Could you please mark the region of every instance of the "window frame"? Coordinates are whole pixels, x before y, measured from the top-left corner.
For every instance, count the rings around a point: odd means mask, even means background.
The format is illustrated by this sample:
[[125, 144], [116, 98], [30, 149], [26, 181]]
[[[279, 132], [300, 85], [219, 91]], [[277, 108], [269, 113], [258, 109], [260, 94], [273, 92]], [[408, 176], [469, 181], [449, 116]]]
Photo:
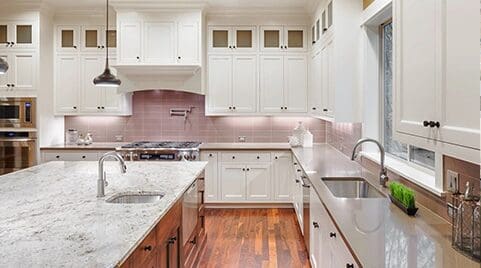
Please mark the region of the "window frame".
[[[399, 161], [405, 162], [408, 166], [426, 173], [434, 175], [437, 169], [436, 156], [437, 153], [434, 151], [410, 144], [402, 142], [399, 142], [407, 146], [406, 160], [396, 155], [386, 151], [387, 155]], [[379, 131], [380, 141], [384, 147], [385, 142], [384, 138], [385, 126], [384, 119], [385, 115], [384, 111], [385, 97], [385, 86], [384, 79], [385, 81], [384, 68], [385, 59], [384, 50], [384, 26], [388, 24], [393, 23], [393, 17], [387, 20], [379, 25], [379, 88], [379, 114], [380, 112], [379, 121]], [[411, 160], [411, 148], [413, 147], [424, 149], [429, 151], [434, 152], [434, 166], [430, 166], [420, 163], [416, 163]]]

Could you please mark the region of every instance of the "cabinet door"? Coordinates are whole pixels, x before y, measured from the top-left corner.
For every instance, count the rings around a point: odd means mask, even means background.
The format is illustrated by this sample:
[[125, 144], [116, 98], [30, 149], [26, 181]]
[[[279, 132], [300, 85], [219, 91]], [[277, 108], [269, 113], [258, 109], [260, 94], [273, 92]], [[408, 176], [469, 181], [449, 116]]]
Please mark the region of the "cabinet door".
[[143, 32], [144, 36], [143, 53], [143, 57], [142, 62], [148, 63], [165, 64], [171, 64], [175, 62], [175, 22], [144, 22], [144, 28]]
[[9, 65], [9, 71], [8, 71], [4, 74], [0, 74], [0, 90], [4, 91], [13, 89], [12, 88], [8, 86], [6, 86], [11, 84], [10, 79], [11, 70], [12, 58], [12, 54], [7, 52], [7, 50], [0, 50], [0, 58], [1, 58], [6, 61]]
[[80, 30], [78, 26], [58, 26], [57, 29], [57, 43], [56, 47], [58, 52], [78, 52], [78, 51], [80, 44], [80, 38], [79, 34]]
[[321, 68], [322, 62], [321, 51], [319, 50], [312, 54], [309, 69], [309, 73], [308, 96], [310, 113], [313, 115], [320, 115], [322, 111], [322, 73]]
[[183, 64], [200, 64], [200, 51], [199, 47], [200, 43], [200, 37], [199, 26], [197, 22], [178, 22], [178, 41], [177, 62]]
[[307, 78], [308, 80], [307, 69], [308, 65], [306, 55], [300, 56], [285, 56], [284, 65], [284, 102], [287, 109], [285, 107], [285, 111], [290, 112], [302, 113], [307, 112]]
[[334, 50], [333, 41], [331, 40], [322, 48], [321, 53], [321, 95], [322, 93], [321, 102], [322, 109], [321, 111], [322, 115], [330, 117], [334, 117], [335, 94], [335, 90], [333, 74], [334, 64], [334, 55], [333, 57]]
[[310, 228], [310, 257], [311, 263], [313, 268], [317, 268], [330, 267], [328, 266], [323, 266], [321, 261], [322, 255], [322, 250], [321, 243], [323, 243], [321, 233], [322, 235], [321, 228], [321, 224], [322, 218], [321, 213], [322, 205], [317, 194], [314, 190], [310, 190], [310, 221], [311, 219]]
[[[119, 113], [123, 111], [125, 98], [126, 98], [125, 93], [123, 94], [118, 92], [117, 88], [106, 87], [101, 90], [101, 94], [102, 112], [107, 113]], [[117, 60], [115, 57], [109, 57], [109, 62], [111, 66], [116, 64]], [[117, 70], [111, 67], [111, 70], [114, 75], [117, 75]], [[105, 65], [105, 59], [102, 59], [102, 64]]]
[[281, 113], [284, 109], [284, 56], [274, 56], [261, 56], [260, 61], [260, 91], [261, 97], [260, 99], [261, 111], [267, 113]]
[[103, 72], [104, 66], [104, 60], [102, 56], [98, 55], [97, 56], [82, 56], [81, 61], [81, 79], [80, 102], [80, 108], [81, 112], [86, 113], [97, 113], [102, 112], [102, 89], [94, 85], [93, 80], [98, 75]]
[[268, 52], [277, 52], [284, 51], [284, 46], [288, 45], [284, 43], [284, 28], [281, 26], [261, 26], [260, 30], [261, 50], [261, 51]]
[[9, 42], [11, 42], [10, 38], [11, 34], [11, 27], [9, 27], [8, 23], [4, 22], [0, 22], [0, 49], [9, 47]]
[[232, 28], [233, 42], [233, 51], [236, 52], [254, 52], [257, 50], [256, 33], [256, 27], [254, 26], [248, 26], [246, 27], [234, 27]]
[[208, 101], [209, 105], [208, 110], [214, 113], [222, 113], [231, 111], [232, 103], [232, 56], [226, 55], [220, 55], [216, 56], [209, 56], [208, 69]]
[[104, 27], [98, 26], [85, 26], [81, 27], [81, 38], [80, 36], [81, 44], [81, 50], [87, 52], [97, 52], [102, 51], [102, 46], [105, 46], [102, 41], [106, 38], [104, 36], [103, 38], [103, 33], [102, 28]]
[[29, 21], [19, 22], [12, 23], [12, 29], [11, 33], [14, 37], [9, 41], [14, 43], [12, 47], [17, 49], [21, 48], [32, 49], [38, 46], [37, 34], [38, 30], [37, 24]]
[[443, 89], [437, 91], [440, 95], [440, 100], [438, 100], [438, 113], [439, 121], [441, 126], [438, 137], [443, 141], [478, 149], [480, 148], [479, 94], [478, 89], [480, 83], [479, 76], [479, 45], [476, 39], [479, 37], [479, 17], [480, 1], [446, 1], [446, 17], [445, 60], [446, 84]]
[[271, 177], [270, 164], [265, 164], [261, 165], [257, 164], [255, 165], [247, 165], [246, 172], [246, 188], [247, 200], [252, 201], [267, 201], [271, 199], [271, 184]]
[[238, 113], [252, 113], [256, 111], [257, 103], [257, 56], [253, 55], [247, 55], [245, 56], [233, 56], [233, 75], [232, 98], [233, 110]]
[[293, 26], [288, 26], [284, 27], [284, 43], [285, 49], [289, 52], [305, 52], [307, 48], [307, 36], [305, 27]]
[[437, 116], [436, 101], [436, 92], [441, 88], [442, 76], [441, 60], [442, 26], [440, 7], [443, 1], [433, 0], [420, 1], [414, 0], [395, 1], [395, 29], [394, 61], [396, 65], [394, 77], [395, 85], [394, 89], [395, 93], [395, 127], [397, 131], [424, 137], [432, 137], [432, 128], [422, 126], [424, 121], [436, 121]]
[[141, 29], [140, 22], [120, 22], [120, 32], [118, 33], [119, 45], [119, 63], [128, 64], [137, 63], [141, 61]]
[[291, 167], [292, 161], [290, 152], [277, 152], [272, 154], [273, 163], [272, 168], [273, 173], [272, 179], [274, 187], [274, 199], [280, 201], [291, 201], [291, 183], [292, 185]]
[[218, 154], [214, 152], [201, 152], [201, 161], [207, 161], [208, 163], [205, 170], [205, 199], [206, 203], [220, 200], [218, 193], [218, 163], [217, 165]]
[[220, 53], [232, 52], [232, 47], [233, 45], [231, 29], [230, 27], [216, 26], [211, 26], [213, 27], [209, 27], [209, 51], [213, 52]]
[[9, 76], [10, 83], [11, 83], [14, 90], [33, 90], [37, 87], [36, 83], [37, 79], [37, 56], [35, 52], [23, 53], [13, 53], [11, 57], [12, 61], [11, 64], [11, 68]]
[[80, 63], [79, 56], [75, 55], [58, 55], [56, 60], [55, 69], [55, 102], [56, 112], [61, 114], [70, 113], [75, 113], [78, 111], [79, 101], [78, 103], [80, 84]]
[[245, 201], [246, 197], [246, 169], [245, 165], [241, 164], [221, 164], [220, 173], [221, 192], [222, 200], [227, 201]]

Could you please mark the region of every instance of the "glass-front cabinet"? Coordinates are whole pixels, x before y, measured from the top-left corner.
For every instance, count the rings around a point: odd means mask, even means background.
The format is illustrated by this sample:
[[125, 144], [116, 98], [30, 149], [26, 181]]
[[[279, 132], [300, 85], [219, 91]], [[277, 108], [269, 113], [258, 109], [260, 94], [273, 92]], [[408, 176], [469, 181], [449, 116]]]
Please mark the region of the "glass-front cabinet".
[[62, 52], [77, 52], [80, 46], [79, 44], [80, 42], [80, 27], [76, 26], [58, 26], [57, 31], [57, 43], [56, 48], [57, 46], [57, 51]]
[[56, 46], [58, 52], [76, 52], [80, 51], [87, 52], [103, 52], [106, 47], [109, 46], [109, 52], [113, 53], [116, 46], [116, 31], [114, 26], [108, 28], [106, 36], [106, 28], [103, 26], [88, 26], [66, 25], [58, 26], [57, 31], [57, 37]]
[[225, 52], [229, 53], [238, 52], [251, 52], [255, 51], [257, 47], [256, 38], [256, 26], [238, 26], [234, 27], [214, 26], [210, 26], [209, 29], [209, 50], [212, 52]]
[[[277, 52], [282, 51], [298, 52], [302, 52], [306, 51], [307, 36], [305, 26], [261, 26], [261, 50], [266, 52], [269, 51]], [[313, 28], [313, 33], [315, 30]]]
[[38, 42], [36, 32], [37, 29], [35, 24], [31, 22], [15, 21], [17, 22], [0, 22], [0, 48], [23, 48], [32, 49], [36, 47]]

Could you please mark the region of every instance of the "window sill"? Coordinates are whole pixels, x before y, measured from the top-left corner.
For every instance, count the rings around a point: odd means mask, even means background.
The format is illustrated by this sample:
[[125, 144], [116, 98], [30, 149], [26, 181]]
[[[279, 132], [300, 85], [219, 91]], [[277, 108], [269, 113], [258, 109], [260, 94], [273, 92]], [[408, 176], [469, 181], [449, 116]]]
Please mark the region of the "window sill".
[[[434, 173], [427, 172], [420, 169], [415, 168], [409, 165], [403, 161], [386, 155], [385, 164], [388, 169], [393, 172], [401, 176], [411, 182], [432, 193], [440, 197], [444, 195], [444, 190], [436, 188], [435, 183], [435, 177]], [[380, 164], [380, 153], [373, 153], [361, 152], [360, 154], [370, 160], [376, 162], [374, 163]]]

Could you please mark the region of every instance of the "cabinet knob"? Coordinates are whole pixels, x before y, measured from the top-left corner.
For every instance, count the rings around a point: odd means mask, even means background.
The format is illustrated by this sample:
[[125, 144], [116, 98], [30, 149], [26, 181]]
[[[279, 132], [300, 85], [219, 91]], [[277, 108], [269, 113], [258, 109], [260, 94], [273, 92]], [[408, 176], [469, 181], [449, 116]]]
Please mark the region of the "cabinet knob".
[[236, 107], [234, 105], [233, 110], [236, 110]]
[[106, 108], [103, 106], [100, 108], [104, 110]]
[[232, 159], [235, 159], [235, 156], [232, 156]]
[[181, 56], [178, 56], [179, 61], [181, 58]]
[[87, 156], [82, 156], [82, 159], [85, 159], [86, 157]]
[[152, 246], [150, 245], [146, 246], [142, 249], [145, 251], [152, 251]]
[[106, 47], [103, 45], [100, 47], [103, 49]]
[[136, 59], [139, 60], [140, 60], [140, 56], [137, 56]]
[[331, 238], [336, 237], [336, 233], [332, 232], [331, 231], [329, 235]]
[[232, 46], [229, 45], [228, 48], [231, 49], [232, 49]]
[[354, 268], [354, 264], [350, 263], [348, 263], [347, 265], [346, 263], [346, 268]]
[[297, 172], [301, 172], [301, 169], [297, 169]]
[[423, 125], [424, 127], [428, 127], [429, 125], [429, 121], [423, 121]]
[[312, 44], [315, 44], [316, 42], [317, 41], [312, 41]]
[[292, 164], [295, 166], [298, 164], [295, 162]]
[[282, 111], [284, 108], [284, 107], [280, 107]]
[[61, 157], [58, 155], [57, 154], [56, 159], [59, 159]]
[[175, 237], [173, 237], [169, 239], [168, 242], [170, 244], [174, 244], [177, 240], [177, 238]]
[[297, 183], [300, 183], [300, 180], [299, 179], [295, 179], [296, 184]]
[[283, 108], [286, 110], [289, 108], [287, 106]]
[[260, 159], [260, 156], [255, 157], [258, 159]]
[[323, 31], [324, 34], [328, 29], [329, 28], [324, 28]]
[[276, 161], [278, 158], [278, 156], [275, 156]]
[[76, 110], [78, 108], [75, 106], [72, 108]]
[[233, 48], [236, 49], [236, 46], [234, 44]]
[[11, 87], [11, 84], [6, 84], [7, 87]]
[[99, 106], [96, 108], [99, 110], [102, 108]]
[[319, 224], [317, 222], [313, 222], [313, 227], [315, 228], [319, 228]]
[[324, 112], [328, 112], [328, 109], [324, 108], [323, 110]]
[[75, 49], [77, 49], [77, 46], [75, 45], [72, 47]]
[[317, 110], [317, 108], [316, 107], [312, 107], [312, 110]]
[[440, 128], [440, 122], [438, 122], [431, 121], [430, 120], [429, 125], [431, 128], [437, 127], [435, 128]]
[[11, 87], [15, 87], [15, 84], [11, 84]]
[[250, 171], [250, 168], [247, 168], [247, 171]]
[[209, 153], [209, 157], [212, 157], [214, 155], [210, 154]]
[[247, 169], [243, 168], [242, 167], [242, 171], [245, 171]]
[[15, 42], [11, 42], [11, 46], [14, 46], [15, 44]]
[[102, 48], [100, 47], [102, 46], [97, 46], [98, 49]]

